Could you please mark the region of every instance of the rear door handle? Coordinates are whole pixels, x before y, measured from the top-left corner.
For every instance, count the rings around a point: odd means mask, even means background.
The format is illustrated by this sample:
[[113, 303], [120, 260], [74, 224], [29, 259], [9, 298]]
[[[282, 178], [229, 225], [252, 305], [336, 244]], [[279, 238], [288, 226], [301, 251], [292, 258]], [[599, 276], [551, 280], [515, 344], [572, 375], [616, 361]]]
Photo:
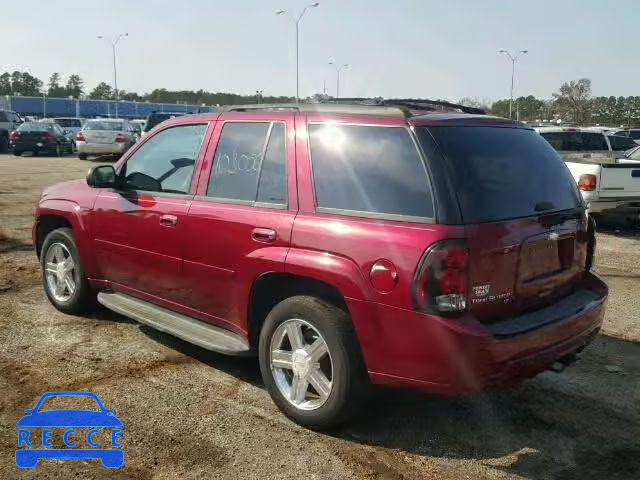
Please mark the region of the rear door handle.
[[173, 215], [163, 215], [161, 216], [160, 217], [160, 224], [164, 226], [176, 226], [178, 222], [178, 220], [177, 216]]
[[252, 239], [258, 242], [267, 243], [271, 243], [275, 241], [277, 237], [276, 231], [271, 229], [265, 228], [254, 228], [252, 231]]

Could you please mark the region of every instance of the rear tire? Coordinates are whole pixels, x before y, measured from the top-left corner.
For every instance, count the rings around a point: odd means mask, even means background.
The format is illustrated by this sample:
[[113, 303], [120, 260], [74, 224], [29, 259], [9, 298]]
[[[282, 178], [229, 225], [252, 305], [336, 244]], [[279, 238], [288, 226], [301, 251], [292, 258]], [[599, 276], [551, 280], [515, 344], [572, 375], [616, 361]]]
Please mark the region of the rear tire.
[[[336, 306], [315, 297], [307, 296], [293, 296], [282, 301], [269, 312], [262, 328], [259, 341], [259, 360], [262, 377], [266, 387], [274, 402], [283, 413], [297, 423], [310, 429], [326, 431], [335, 429], [349, 420], [357, 407], [361, 407], [361, 401], [368, 385], [366, 372], [352, 324], [348, 314]], [[321, 350], [314, 348], [319, 343], [323, 345]], [[298, 340], [293, 342], [290, 338], [298, 336]]]
[[0, 137], [0, 153], [7, 153], [9, 144], [8, 141], [8, 137], [4, 134], [3, 133]]
[[87, 155], [83, 153], [79, 153], [78, 156], [79, 159], [81, 160], [85, 160], [87, 159]]
[[21, 156], [22, 154], [22, 152], [20, 151], [15, 151], [13, 152], [14, 156]]
[[[71, 228], [59, 228], [49, 233], [43, 243], [40, 258], [41, 268], [43, 276], [43, 286], [47, 296], [54, 307], [64, 313], [74, 315], [92, 310], [96, 303], [96, 295], [85, 275]], [[57, 266], [60, 262], [64, 265], [58, 270]], [[69, 270], [66, 265], [72, 265]], [[67, 283], [67, 276], [70, 283]], [[59, 284], [60, 288], [56, 288]]]

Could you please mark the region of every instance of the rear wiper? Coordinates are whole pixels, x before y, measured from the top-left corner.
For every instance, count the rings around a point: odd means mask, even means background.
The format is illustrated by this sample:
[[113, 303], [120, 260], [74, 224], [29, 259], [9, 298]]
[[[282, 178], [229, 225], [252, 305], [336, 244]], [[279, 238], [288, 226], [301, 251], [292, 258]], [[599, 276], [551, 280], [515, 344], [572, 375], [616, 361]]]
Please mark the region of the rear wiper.
[[543, 202], [538, 202], [534, 207], [534, 211], [539, 212], [541, 212], [555, 209], [555, 205], [551, 202], [547, 201], [541, 201]]

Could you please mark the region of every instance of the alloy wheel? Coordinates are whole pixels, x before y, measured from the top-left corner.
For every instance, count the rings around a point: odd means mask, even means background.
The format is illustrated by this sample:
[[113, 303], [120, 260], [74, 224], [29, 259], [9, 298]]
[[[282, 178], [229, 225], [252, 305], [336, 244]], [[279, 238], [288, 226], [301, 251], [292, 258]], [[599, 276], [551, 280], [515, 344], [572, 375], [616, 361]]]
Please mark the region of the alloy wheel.
[[274, 332], [270, 344], [270, 368], [277, 387], [280, 392], [288, 402], [299, 409], [308, 411], [318, 409], [326, 402], [332, 391], [334, 370], [330, 352], [327, 343], [317, 329], [303, 319], [287, 319], [279, 325]]
[[75, 272], [75, 263], [68, 248], [63, 243], [55, 242], [49, 247], [46, 253], [44, 261], [44, 271], [47, 287], [50, 293], [57, 302], [67, 302], [72, 297], [76, 290], [77, 286]]

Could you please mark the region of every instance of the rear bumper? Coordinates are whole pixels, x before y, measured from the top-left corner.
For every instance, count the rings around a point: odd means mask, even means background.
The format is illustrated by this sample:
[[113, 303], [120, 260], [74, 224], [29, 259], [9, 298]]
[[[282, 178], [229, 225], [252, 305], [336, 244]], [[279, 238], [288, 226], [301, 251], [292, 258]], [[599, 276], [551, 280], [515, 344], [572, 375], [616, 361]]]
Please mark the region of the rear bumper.
[[126, 149], [126, 143], [109, 143], [103, 144], [97, 143], [77, 142], [76, 146], [78, 153], [84, 154], [107, 155], [118, 155], [123, 153]]
[[636, 198], [605, 200], [600, 200], [588, 202], [590, 212], [593, 213], [635, 214], [640, 213], [640, 198]]
[[56, 146], [56, 142], [42, 141], [37, 141], [19, 142], [12, 141], [9, 143], [9, 147], [12, 151], [25, 152], [55, 151]]
[[580, 350], [594, 339], [602, 324], [608, 291], [606, 285], [595, 274], [588, 274], [582, 288], [591, 295], [581, 296], [585, 301], [566, 310], [554, 305], [530, 314], [493, 324], [483, 324], [472, 318], [449, 319], [367, 302], [347, 300], [371, 380], [375, 384], [414, 388], [446, 395], [456, 395], [480, 391], [508, 385], [546, 370], [559, 359]]

